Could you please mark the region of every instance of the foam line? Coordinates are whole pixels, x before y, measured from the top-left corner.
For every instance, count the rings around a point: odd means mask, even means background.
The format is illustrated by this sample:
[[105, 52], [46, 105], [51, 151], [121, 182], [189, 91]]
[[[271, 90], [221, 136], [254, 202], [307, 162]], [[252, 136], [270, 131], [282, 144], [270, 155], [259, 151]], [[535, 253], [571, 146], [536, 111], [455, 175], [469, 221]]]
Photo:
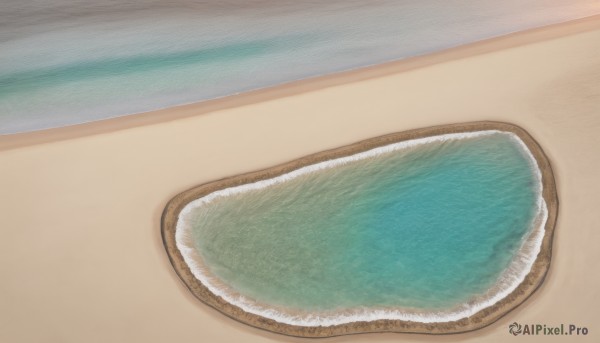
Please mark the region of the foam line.
[[[548, 212], [546, 204], [542, 196], [542, 175], [535, 159], [523, 141], [514, 133], [495, 130], [486, 130], [466, 133], [453, 133], [399, 142], [376, 148], [367, 151], [306, 166], [273, 178], [215, 191], [189, 203], [180, 212], [176, 227], [176, 245], [193, 275], [214, 294], [250, 313], [291, 325], [304, 326], [330, 326], [360, 321], [372, 321], [384, 319], [409, 321], [427, 323], [439, 323], [460, 320], [493, 305], [513, 292], [529, 273], [541, 248]], [[470, 302], [445, 311], [428, 312], [405, 309], [382, 309], [372, 308], [351, 309], [340, 313], [292, 313], [261, 304], [228, 290], [226, 285], [208, 272], [194, 246], [188, 218], [193, 211], [219, 198], [265, 188], [296, 178], [302, 175], [372, 157], [425, 144], [481, 137], [494, 134], [505, 134], [518, 143], [528, 158], [531, 167], [535, 172], [537, 183], [537, 213], [531, 224], [530, 232], [523, 241], [515, 257], [509, 266], [501, 275], [498, 282], [483, 296]]]

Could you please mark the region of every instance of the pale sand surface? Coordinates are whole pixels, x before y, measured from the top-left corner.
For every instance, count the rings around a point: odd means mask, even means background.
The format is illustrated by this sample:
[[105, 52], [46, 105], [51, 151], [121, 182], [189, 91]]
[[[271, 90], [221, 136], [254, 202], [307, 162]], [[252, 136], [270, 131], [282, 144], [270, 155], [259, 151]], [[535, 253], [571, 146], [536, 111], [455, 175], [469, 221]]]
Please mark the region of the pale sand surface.
[[[514, 339], [507, 332], [508, 323], [576, 324], [590, 328], [588, 337], [572, 337], [573, 342], [597, 341], [600, 324], [600, 282], [597, 265], [600, 258], [598, 223], [600, 148], [600, 18], [594, 18], [499, 39], [428, 57], [317, 80], [289, 86], [202, 105], [186, 106], [157, 113], [23, 136], [0, 137], [0, 213], [2, 220], [2, 238], [0, 242], [0, 342], [298, 342], [304, 339], [286, 337], [250, 328], [226, 317], [196, 300], [179, 280], [168, 261], [160, 236], [160, 215], [167, 201], [177, 194], [196, 185], [245, 172], [262, 169], [313, 153], [388, 133], [441, 124], [483, 120], [509, 121], [523, 127], [540, 143], [553, 164], [560, 202], [551, 269], [545, 283], [529, 300], [495, 324], [473, 333], [445, 336], [373, 334], [324, 339], [329, 342], [434, 342], [439, 341], [506, 342]], [[564, 341], [564, 337], [527, 337], [528, 342]], [[168, 113], [178, 120], [165, 120]]]

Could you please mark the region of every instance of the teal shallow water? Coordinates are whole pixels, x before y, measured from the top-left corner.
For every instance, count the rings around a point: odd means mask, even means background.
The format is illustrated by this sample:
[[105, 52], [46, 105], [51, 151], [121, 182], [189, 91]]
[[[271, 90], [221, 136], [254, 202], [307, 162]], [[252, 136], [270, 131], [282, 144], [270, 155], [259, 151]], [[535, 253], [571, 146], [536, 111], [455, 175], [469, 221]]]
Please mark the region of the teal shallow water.
[[428, 143], [308, 173], [267, 187], [219, 197], [192, 209], [187, 218], [193, 239], [193, 247], [215, 282], [253, 302], [294, 312], [313, 313], [381, 308], [408, 309], [429, 312], [456, 308], [475, 298], [482, 298], [503, 276], [531, 231], [538, 212], [539, 181], [530, 156], [513, 137], [503, 132], [472, 138]]

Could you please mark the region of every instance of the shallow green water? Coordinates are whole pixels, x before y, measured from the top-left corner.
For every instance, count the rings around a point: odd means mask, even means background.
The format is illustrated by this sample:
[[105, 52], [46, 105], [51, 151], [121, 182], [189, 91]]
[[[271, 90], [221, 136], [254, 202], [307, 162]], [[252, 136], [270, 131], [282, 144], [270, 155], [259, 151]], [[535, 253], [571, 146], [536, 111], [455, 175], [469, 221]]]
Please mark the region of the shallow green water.
[[481, 137], [429, 143], [305, 174], [287, 181], [263, 188], [217, 198], [193, 210], [189, 216], [196, 249], [211, 273], [236, 292], [253, 301], [287, 309], [313, 312], [362, 308], [405, 308], [429, 310], [454, 308], [475, 296], [482, 296], [497, 282], [502, 272], [508, 267], [531, 227], [537, 213], [538, 181], [529, 157], [519, 144], [507, 134], [496, 133]]

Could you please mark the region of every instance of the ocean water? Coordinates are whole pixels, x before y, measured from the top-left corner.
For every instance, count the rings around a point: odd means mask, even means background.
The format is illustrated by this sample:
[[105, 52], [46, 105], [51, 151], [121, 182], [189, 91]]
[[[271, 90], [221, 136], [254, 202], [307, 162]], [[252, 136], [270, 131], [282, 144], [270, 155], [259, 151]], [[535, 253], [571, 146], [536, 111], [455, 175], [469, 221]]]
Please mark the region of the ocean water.
[[398, 1], [299, 1], [231, 0], [227, 1], [157, 0], [131, 1], [3, 0], [0, 6], [0, 135], [75, 124], [215, 98], [301, 79], [424, 54], [496, 36], [600, 13], [600, 3], [595, 0], [564, 0], [454, 1], [442, 0]]
[[455, 320], [490, 305], [512, 290], [528, 272], [538, 251], [545, 217], [545, 205], [541, 197], [541, 182], [536, 162], [520, 140], [513, 134], [495, 131], [484, 131], [476, 133], [447, 135], [401, 143], [342, 159], [333, 160], [304, 168], [277, 178], [212, 193], [187, 205], [180, 216], [177, 231], [178, 247], [196, 276], [215, 293], [251, 312], [292, 324], [323, 325], [355, 320], [394, 318], [427, 321]]

